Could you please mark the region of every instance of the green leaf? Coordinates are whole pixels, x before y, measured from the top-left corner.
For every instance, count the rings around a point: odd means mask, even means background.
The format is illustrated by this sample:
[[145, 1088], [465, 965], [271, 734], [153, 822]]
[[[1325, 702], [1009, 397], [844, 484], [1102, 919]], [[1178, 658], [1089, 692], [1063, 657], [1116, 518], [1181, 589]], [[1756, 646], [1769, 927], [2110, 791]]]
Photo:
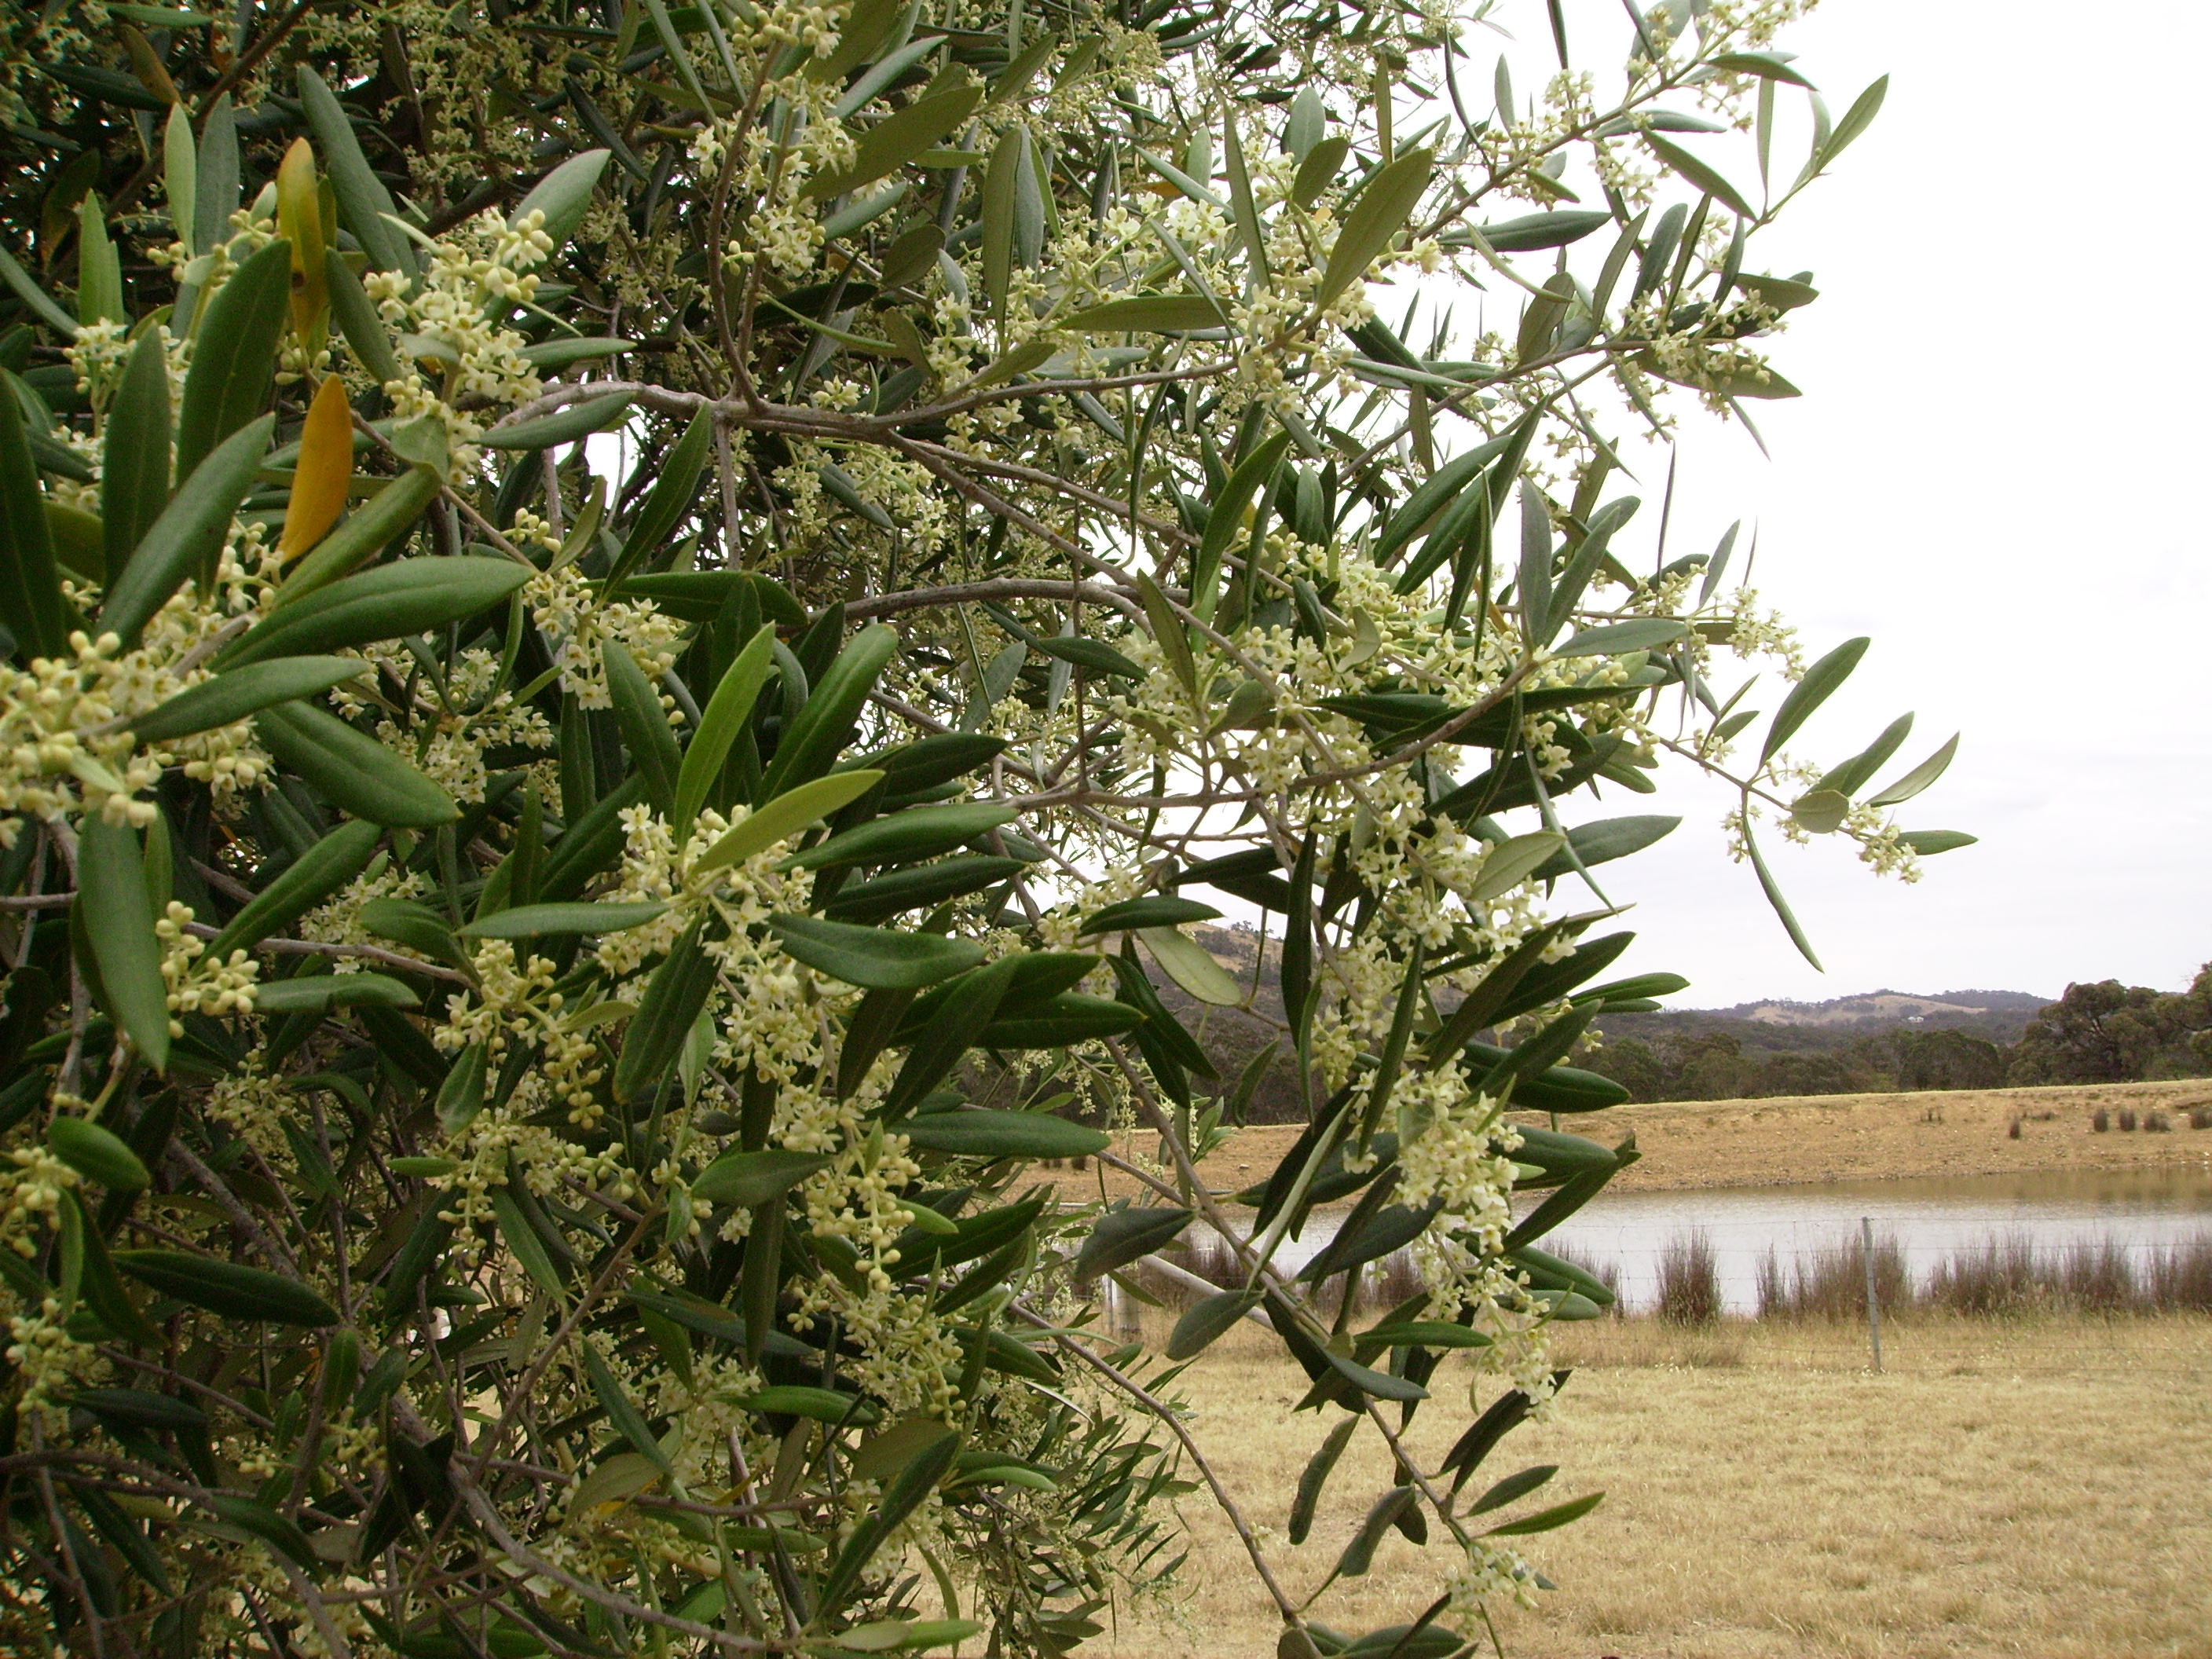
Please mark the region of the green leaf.
[[106, 232], [104, 210], [97, 191], [88, 191], [78, 205], [78, 320], [82, 325], [98, 322], [126, 323], [125, 310], [119, 263], [115, 246]]
[[1792, 802], [1790, 823], [1813, 834], [1830, 834], [1840, 828], [1850, 810], [1849, 798], [1834, 789], [1814, 788]]
[[751, 714], [759, 693], [773, 666], [774, 624], [763, 623], [737, 656], [721, 678], [684, 754], [678, 771], [672, 830], [679, 846], [687, 838], [692, 825], [721, 772], [730, 750]]
[[764, 1414], [799, 1416], [833, 1425], [872, 1424], [879, 1415], [874, 1407], [854, 1395], [831, 1389], [813, 1386], [784, 1384], [764, 1388], [741, 1398], [738, 1402], [743, 1408]]
[[137, 830], [108, 823], [101, 813], [87, 813], [79, 824], [76, 902], [106, 1000], [125, 1031], [157, 1071], [167, 1069], [170, 1040], [167, 991], [160, 969], [164, 951], [155, 934]]
[[401, 559], [345, 578], [283, 605], [252, 627], [216, 659], [228, 667], [264, 659], [337, 652], [433, 631], [477, 615], [519, 589], [533, 574], [529, 566], [503, 558], [470, 556]]
[[694, 881], [729, 864], [740, 862], [793, 836], [867, 793], [884, 777], [881, 771], [866, 769], [820, 777], [786, 791], [740, 821], [695, 862], [690, 873]]
[[1924, 762], [1868, 799], [1869, 806], [1885, 807], [1895, 805], [1917, 796], [1940, 779], [1954, 757], [1960, 738], [1956, 733]]
[[267, 1322], [310, 1328], [325, 1328], [340, 1323], [340, 1315], [320, 1294], [296, 1279], [227, 1261], [165, 1248], [115, 1252], [116, 1267], [171, 1297], [230, 1318]]
[[592, 1387], [611, 1425], [642, 1455], [663, 1470], [672, 1473], [672, 1465], [647, 1424], [596, 1347], [587, 1341], [579, 1344]]
[[125, 569], [138, 545], [168, 504], [170, 488], [171, 401], [167, 356], [159, 331], [151, 331], [133, 347], [119, 385], [106, 413], [103, 447], [100, 504], [106, 583], [112, 586]]
[[[789, 860], [789, 867], [815, 869], [846, 864], [882, 866], [912, 863], [974, 841], [1016, 819], [1016, 809], [993, 802], [975, 802], [952, 805], [911, 809], [875, 819], [836, 835]], [[833, 778], [854, 777], [860, 774], [834, 774]]]
[[618, 1055], [612, 1086], [617, 1102], [629, 1102], [645, 1087], [661, 1079], [675, 1062], [715, 982], [718, 969], [702, 943], [703, 920], [685, 933], [651, 977]]
[[916, 1147], [959, 1156], [993, 1158], [1041, 1158], [1085, 1156], [1103, 1151], [1111, 1145], [1111, 1137], [1104, 1132], [1042, 1113], [972, 1109], [961, 1109], [904, 1120], [896, 1126]]
[[1854, 101], [1844, 118], [1819, 145], [1799, 180], [1802, 183], [1822, 171], [1870, 125], [1885, 100], [1889, 78], [1885, 75], [1870, 84]]
[[1016, 223], [1022, 179], [1030, 173], [1028, 127], [1017, 121], [1002, 133], [994, 147], [984, 180], [981, 209], [981, 257], [985, 290], [994, 317], [1005, 318], [1007, 291], [1015, 260]]
[[1301, 161], [1292, 182], [1291, 198], [1300, 208], [1310, 210], [1340, 174], [1350, 150], [1349, 140], [1340, 135], [1333, 135], [1319, 139]]
[[665, 914], [670, 905], [659, 902], [599, 902], [532, 904], [506, 909], [466, 924], [458, 930], [459, 936], [469, 938], [517, 939], [571, 934], [598, 936], [641, 926]]
[[1927, 857], [1978, 843], [1978, 837], [1968, 833], [1951, 830], [1917, 830], [1899, 832], [1898, 840], [1919, 856]]
[[1613, 215], [1606, 210], [1565, 210], [1534, 214], [1474, 228], [1496, 252], [1506, 253], [1538, 251], [1571, 245], [1613, 222]]
[[833, 1163], [829, 1157], [775, 1149], [753, 1151], [734, 1150], [722, 1153], [689, 1183], [694, 1195], [720, 1206], [750, 1208], [778, 1200], [789, 1189]]
[[772, 760], [763, 775], [757, 799], [765, 803], [828, 772], [849, 739], [855, 720], [877, 681], [899, 648], [896, 631], [879, 624], [865, 628], [853, 637], [814, 687], [796, 717], [789, 721]]
[[342, 823], [288, 866], [265, 890], [250, 901], [210, 943], [205, 956], [210, 961], [224, 961], [234, 949], [252, 950], [262, 939], [288, 926], [350, 882], [367, 866], [381, 836], [379, 826], [363, 820]]
[[1199, 684], [1197, 669], [1185, 627], [1169, 599], [1149, 574], [1136, 572], [1134, 580], [1146, 616], [1171, 671], [1187, 691], [1195, 697]]
[[1828, 653], [1808, 669], [1784, 701], [1774, 717], [1761, 750], [1761, 763], [1769, 760], [1852, 672], [1871, 642], [1867, 636], [1851, 638]]
[[1516, 836], [1492, 847], [1486, 856], [1469, 896], [1474, 902], [1482, 902], [1496, 898], [1533, 877], [1567, 842], [1565, 835], [1545, 830]]
[[[294, 565], [277, 593], [279, 611], [344, 577], [409, 529], [441, 491], [445, 480], [432, 466], [415, 465], [392, 479]], [[438, 560], [438, 564], [450, 566], [460, 561]]]
[[297, 1565], [313, 1571], [321, 1571], [322, 1565], [299, 1526], [257, 1499], [216, 1492], [197, 1500], [224, 1522], [250, 1534]]
[[1194, 1218], [1195, 1212], [1186, 1208], [1126, 1208], [1109, 1211], [1100, 1217], [1078, 1253], [1073, 1272], [1077, 1279], [1092, 1279], [1160, 1249], [1181, 1235]]
[[390, 828], [434, 829], [459, 818], [459, 810], [443, 790], [401, 757], [324, 710], [295, 701], [264, 709], [254, 719], [260, 742], [284, 767], [300, 775], [326, 799], [349, 814]]
[[638, 342], [614, 337], [557, 337], [523, 348], [520, 355], [541, 373], [559, 371], [582, 362], [596, 361], [637, 348]]
[[623, 1503], [650, 1487], [664, 1477], [661, 1466], [635, 1452], [621, 1452], [605, 1459], [578, 1481], [569, 1497], [568, 1513], [580, 1516], [607, 1504]]
[[619, 392], [570, 404], [553, 413], [493, 428], [477, 441], [481, 447], [502, 450], [538, 450], [571, 442], [609, 428], [620, 422], [634, 398], [633, 392]]
[[1497, 1483], [1465, 1511], [1469, 1516], [1486, 1513], [1515, 1501], [1547, 1483], [1558, 1473], [1558, 1466], [1537, 1466], [1520, 1472]]
[[1553, 659], [1615, 655], [1656, 649], [1685, 636], [1689, 631], [1686, 624], [1664, 618], [1645, 618], [1591, 628], [1577, 633], [1552, 650]]
[[1717, 56], [1712, 61], [1715, 67], [1733, 73], [1751, 75], [1763, 79], [1783, 82], [1810, 89], [1814, 84], [1778, 55], [1762, 52], [1732, 52]]
[[695, 504], [697, 486], [712, 447], [714, 420], [712, 406], [702, 404], [662, 461], [655, 483], [638, 513], [600, 588], [603, 595], [665, 546], [680, 522]]
[[29, 657], [58, 658], [67, 653], [71, 620], [62, 591], [36, 464], [18, 401], [7, 386], [0, 386], [0, 623], [14, 636], [16, 650]]
[[1109, 301], [1072, 314], [1058, 325], [1071, 331], [1095, 333], [1144, 332], [1173, 333], [1224, 327], [1228, 321], [1213, 301], [1199, 295], [1145, 295]]
[[204, 459], [259, 414], [269, 398], [277, 345], [289, 318], [291, 274], [289, 243], [278, 238], [248, 257], [202, 309], [196, 320], [194, 353], [185, 378], [176, 429], [175, 475], [188, 481]]
[[1118, 931], [1173, 927], [1183, 923], [1219, 919], [1224, 913], [1200, 902], [1167, 896], [1148, 895], [1106, 906], [1084, 920], [1078, 931], [1077, 938]]
[[368, 254], [372, 269], [413, 274], [414, 267], [404, 239], [386, 216], [396, 214], [395, 204], [364, 155], [349, 119], [336, 96], [313, 69], [303, 63], [297, 67], [297, 90], [330, 179], [341, 222]]
[[1310, 1532], [1318, 1502], [1328, 1479], [1362, 1419], [1356, 1414], [1347, 1414], [1334, 1425], [1308, 1462], [1298, 1481], [1288, 1522], [1288, 1538], [1294, 1546], [1304, 1543]]
[[1721, 202], [1741, 220], [1755, 222], [1759, 216], [1733, 185], [1706, 161], [1649, 129], [1643, 135], [1647, 144], [1662, 163], [1696, 188]]
[[186, 690], [131, 723], [131, 734], [142, 744], [163, 743], [239, 721], [274, 703], [315, 696], [335, 685], [374, 672], [373, 665], [357, 658], [319, 657], [287, 657], [240, 667]]
[[828, 1615], [842, 1606], [877, 1550], [936, 1487], [953, 1466], [961, 1442], [957, 1431], [948, 1429], [943, 1437], [917, 1451], [886, 1490], [874, 1509], [849, 1539], [825, 1580], [817, 1603], [817, 1617]]
[[1425, 1347], [1443, 1349], [1466, 1349], [1489, 1346], [1492, 1339], [1465, 1326], [1444, 1321], [1411, 1321], [1376, 1327], [1359, 1334], [1358, 1341], [1363, 1347], [1371, 1344], [1385, 1347]]
[[878, 990], [920, 989], [973, 968], [982, 960], [982, 947], [968, 939], [860, 926], [780, 913], [770, 916], [769, 927], [793, 958], [845, 982]]
[[4, 249], [0, 249], [0, 278], [41, 322], [66, 340], [75, 340], [80, 324], [47, 295]]
[[1344, 216], [1343, 222], [1312, 303], [1316, 309], [1326, 309], [1356, 282], [1363, 279], [1370, 265], [1386, 250], [1417, 207], [1433, 173], [1434, 155], [1426, 149], [1415, 149], [1395, 159], [1371, 176]]
[[319, 1012], [336, 1007], [371, 1006], [411, 1009], [421, 1005], [415, 990], [398, 979], [374, 973], [306, 975], [264, 983], [256, 989], [255, 1012], [265, 1015]]
[[526, 196], [509, 219], [514, 225], [534, 211], [544, 213], [544, 231], [551, 240], [555, 258], [563, 251], [588, 212], [592, 197], [611, 154], [607, 149], [593, 149], [573, 155], [550, 171]]
[[566, 1305], [566, 1288], [553, 1254], [507, 1185], [492, 1186], [488, 1194], [500, 1238], [534, 1284], [557, 1306]]
[[1595, 1492], [1491, 1529], [1481, 1535], [1487, 1537], [1527, 1535], [1550, 1530], [1566, 1525], [1595, 1510], [1602, 1502], [1604, 1492]]
[[126, 650], [137, 647], [144, 627], [188, 578], [210, 574], [237, 510], [251, 489], [274, 428], [274, 415], [264, 415], [232, 431], [184, 477], [175, 495], [140, 540], [125, 568], [108, 588], [99, 617], [100, 629], [117, 633]]
[[1039, 1005], [1024, 1004], [1018, 1012], [996, 1017], [977, 1040], [981, 1046], [1002, 1049], [1059, 1048], [1128, 1032], [1145, 1022], [1143, 1012], [1118, 1000], [1068, 992]]
[[1194, 1357], [1243, 1317], [1257, 1304], [1257, 1296], [1242, 1289], [1224, 1291], [1202, 1298], [1180, 1316], [1165, 1348], [1170, 1359], [1179, 1361]]
[[1268, 283], [1269, 277], [1264, 229], [1260, 220], [1234, 109], [1224, 109], [1224, 169], [1229, 186], [1233, 217], [1255, 281], [1263, 288]]
[[1149, 927], [1136, 933], [1155, 961], [1176, 985], [1199, 1001], [1217, 1006], [1236, 1006], [1244, 1000], [1244, 993], [1238, 984], [1200, 945], [1172, 927]]
[[64, 1115], [57, 1116], [48, 1127], [47, 1142], [53, 1153], [82, 1176], [120, 1194], [143, 1190], [151, 1182], [147, 1168], [130, 1146], [112, 1132], [85, 1118]]
[[1336, 1563], [1334, 1571], [1335, 1577], [1353, 1577], [1365, 1575], [1371, 1567], [1375, 1551], [1391, 1526], [1419, 1501], [1417, 1493], [1411, 1486], [1393, 1486], [1375, 1502]]
[[672, 816], [680, 756], [659, 696], [626, 647], [611, 635], [603, 642], [602, 653], [609, 693], [629, 758], [645, 787], [648, 801], [664, 816]]
[[1681, 823], [1679, 817], [1638, 815], [1601, 820], [1577, 826], [1567, 833], [1565, 846], [1539, 866], [1534, 873], [1536, 879], [1557, 879], [1572, 872], [1578, 865], [1586, 867], [1632, 855], [1671, 833]]
[[1744, 830], [1745, 848], [1765, 896], [1793, 943], [1815, 970], [1825, 971], [1761, 854], [1747, 821]]
[[845, 193], [888, 175], [915, 160], [967, 120], [984, 98], [985, 90], [980, 84], [952, 88], [925, 97], [886, 117], [860, 137], [855, 147], [854, 166], [843, 173], [817, 175], [803, 191], [805, 199], [817, 199]]

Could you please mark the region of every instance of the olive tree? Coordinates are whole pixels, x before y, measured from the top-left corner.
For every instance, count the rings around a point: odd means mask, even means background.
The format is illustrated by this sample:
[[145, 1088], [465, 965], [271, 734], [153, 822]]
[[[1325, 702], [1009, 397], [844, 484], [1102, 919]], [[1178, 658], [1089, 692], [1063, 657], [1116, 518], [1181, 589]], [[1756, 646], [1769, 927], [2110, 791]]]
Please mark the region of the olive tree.
[[[1572, 1064], [1592, 1018], [1681, 988], [1672, 975], [1618, 978], [1613, 872], [1674, 821], [1600, 806], [1676, 763], [1736, 786], [1729, 837], [1796, 936], [1759, 839], [1839, 837], [1892, 872], [1966, 838], [1893, 822], [1951, 750], [1877, 787], [1908, 722], [1826, 766], [1790, 747], [1866, 641], [1810, 662], [1717, 550], [1687, 553], [1626, 486], [1663, 475], [1671, 426], [1794, 393], [1766, 355], [1811, 280], [1765, 273], [1755, 241], [1874, 118], [1879, 83], [1835, 115], [1775, 38], [1794, 3], [1531, 8], [1510, 46], [1489, 9], [1081, 0], [361, 0], [188, 10], [114, 1], [6, 15], [0, 478], [0, 1310], [6, 1313], [0, 1620], [10, 1648], [118, 1654], [1068, 1651], [1129, 1591], [1174, 1582], [1186, 1498], [1225, 1510], [1291, 1654], [1450, 1655], [1546, 1582], [1519, 1542], [1595, 1505], [1482, 1472], [1508, 1430], [1550, 1407], [1549, 1332], [1608, 1296], [1539, 1243], [1636, 1154], [1558, 1126], [1623, 1096]], [[1291, 1494], [1231, 1491], [1174, 1393], [1176, 1370], [1241, 1321], [1264, 1324], [1321, 1414], [1287, 1529], [1295, 1542], [1354, 1436], [1386, 1447], [1395, 1473], [1320, 1589], [1288, 1582], [1251, 1519]], [[1194, 1228], [1225, 1242], [1237, 1281], [1183, 1310], [1160, 1353], [1102, 1329], [1097, 1297]], [[1192, 926], [1261, 918], [1282, 992], [1276, 1044], [1231, 1078], [1175, 1008], [1255, 1005]], [[1414, 1626], [1338, 1632], [1322, 1595], [1395, 1529], [1431, 1547], [1436, 1595]], [[1231, 1194], [1200, 1176], [1267, 1066], [1292, 1078], [1305, 1125], [1266, 1180]], [[1385, 1310], [1352, 1293], [1368, 1263], [1407, 1251], [1422, 1288]], [[1083, 1154], [1137, 1199], [1077, 1193], [1039, 1164]], [[1467, 1419], [1433, 1464], [1403, 1439], [1423, 1407]]]

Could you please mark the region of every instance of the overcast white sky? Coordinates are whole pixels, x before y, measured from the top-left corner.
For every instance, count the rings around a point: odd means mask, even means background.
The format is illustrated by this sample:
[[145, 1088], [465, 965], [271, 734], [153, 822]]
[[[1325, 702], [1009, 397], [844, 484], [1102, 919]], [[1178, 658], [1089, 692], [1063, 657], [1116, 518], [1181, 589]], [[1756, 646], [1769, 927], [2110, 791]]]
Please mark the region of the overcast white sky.
[[[1961, 754], [1944, 781], [1903, 811], [1906, 827], [1970, 830], [1982, 843], [1926, 861], [1917, 886], [1875, 878], [1842, 843], [1763, 844], [1828, 971], [1808, 967], [1768, 913], [1748, 868], [1729, 864], [1719, 842], [1727, 795], [1686, 787], [1578, 812], [1682, 811], [1685, 825], [1607, 884], [1643, 936], [1626, 965], [1691, 977], [1679, 1005], [1710, 1006], [1771, 996], [1816, 1000], [1871, 989], [2010, 988], [2055, 995], [2068, 981], [2106, 978], [2177, 989], [2212, 952], [2212, 749], [2203, 657], [2212, 603], [2203, 501], [2207, 335], [2191, 322], [2206, 239], [2203, 116], [2212, 14], [2168, 0], [2095, 8], [1900, 0], [1831, 0], [1785, 40], [1838, 112], [1877, 74], [1893, 76], [1881, 119], [1771, 233], [1760, 270], [1813, 270], [1824, 295], [1777, 344], [1773, 361], [1806, 397], [1757, 405], [1771, 462], [1737, 432], [1690, 434], [1683, 447], [1674, 552], [1705, 550], [1737, 515], [1760, 526], [1757, 586], [1800, 626], [1812, 655], [1855, 634], [1875, 640], [1851, 683], [1820, 712], [1796, 746], [1821, 762], [1851, 754], [1907, 708], [1919, 721], [1893, 773], [1962, 729]], [[1605, 8], [1568, 9], [1593, 26]]]

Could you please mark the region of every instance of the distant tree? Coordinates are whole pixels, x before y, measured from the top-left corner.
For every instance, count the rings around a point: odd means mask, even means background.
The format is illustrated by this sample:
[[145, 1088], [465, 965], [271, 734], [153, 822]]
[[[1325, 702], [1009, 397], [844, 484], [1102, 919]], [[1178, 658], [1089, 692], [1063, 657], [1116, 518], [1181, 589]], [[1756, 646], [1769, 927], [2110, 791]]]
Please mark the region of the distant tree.
[[2186, 1075], [2212, 1060], [2212, 964], [2207, 964], [2183, 994], [2162, 994], [2148, 988], [2123, 986], [2118, 980], [2069, 984], [2059, 1001], [2046, 1007], [2031, 1021], [2008, 1066], [2007, 1081], [2014, 1085], [2131, 1081], [2155, 1076]]
[[2003, 1085], [2007, 1071], [2007, 1050], [1984, 1038], [1954, 1030], [1892, 1033], [1887, 1045], [1893, 1054], [1895, 1086], [1902, 1090], [1987, 1089]]

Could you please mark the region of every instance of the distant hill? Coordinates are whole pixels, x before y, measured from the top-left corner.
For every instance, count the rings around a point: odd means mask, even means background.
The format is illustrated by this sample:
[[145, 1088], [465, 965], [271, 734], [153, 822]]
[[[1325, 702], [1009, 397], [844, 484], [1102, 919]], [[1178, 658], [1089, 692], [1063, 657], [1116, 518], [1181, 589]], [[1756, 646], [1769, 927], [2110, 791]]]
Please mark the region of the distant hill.
[[1611, 1015], [1601, 1023], [1607, 1036], [1679, 1037], [1723, 1033], [1735, 1037], [1747, 1051], [1791, 1053], [1826, 1049], [1858, 1037], [1898, 1031], [1959, 1030], [2005, 1047], [2017, 1042], [2033, 1015], [2057, 999], [2023, 992], [1977, 989], [1920, 995], [1885, 988], [1817, 1002], [1777, 1000], [1748, 1002], [1717, 1009], [1670, 1008], [1654, 1013]]

